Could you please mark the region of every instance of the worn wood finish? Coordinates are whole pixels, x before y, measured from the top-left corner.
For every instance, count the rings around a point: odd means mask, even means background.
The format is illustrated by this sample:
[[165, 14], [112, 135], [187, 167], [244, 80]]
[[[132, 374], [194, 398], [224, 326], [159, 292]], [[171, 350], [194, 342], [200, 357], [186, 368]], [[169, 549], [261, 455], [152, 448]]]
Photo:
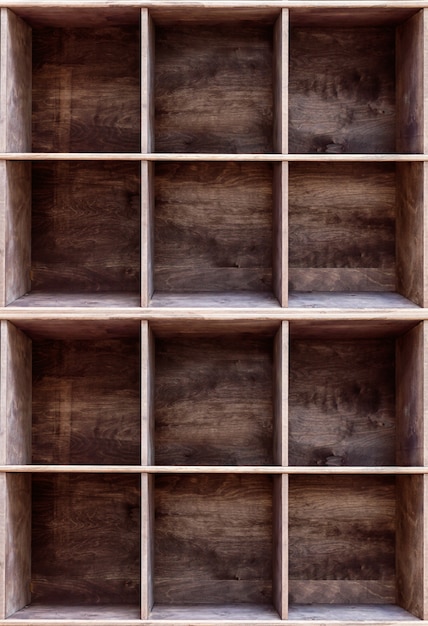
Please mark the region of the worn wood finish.
[[396, 189], [395, 166], [391, 164], [337, 164], [333, 165], [293, 163], [289, 167], [289, 282], [291, 291], [395, 291], [395, 240], [403, 236], [400, 230], [395, 228], [395, 199]]
[[140, 292], [140, 174], [138, 163], [87, 163], [61, 162], [33, 164], [32, 262], [32, 288], [39, 291], [96, 292]]
[[266, 292], [272, 290], [272, 167], [267, 164], [196, 164], [175, 163], [171, 164], [157, 164], [155, 172], [155, 280], [155, 291], [195, 292], [244, 291]]
[[44, 464], [81, 464], [90, 463], [104, 465], [139, 464], [141, 427], [140, 420], [140, 351], [138, 338], [91, 341], [47, 340], [33, 341], [33, 462]]
[[272, 339], [249, 335], [225, 336], [208, 337], [156, 339], [155, 376], [155, 464], [192, 465], [236, 465], [273, 464], [273, 393], [272, 386], [273, 344]]
[[145, 307], [149, 306], [154, 292], [154, 206], [155, 202], [154, 191], [154, 163], [142, 162], [141, 165], [141, 302], [141, 306]]
[[108, 604], [133, 604], [138, 608], [140, 601], [140, 481], [139, 476], [113, 475], [45, 475], [33, 476], [32, 553], [32, 577], [33, 601], [50, 604], [89, 605]]
[[141, 324], [141, 429], [141, 463], [144, 465], [150, 465], [154, 464], [155, 455], [154, 452], [154, 443], [155, 439], [154, 434], [154, 396], [155, 354], [154, 337], [147, 321], [142, 321]]
[[155, 520], [154, 515], [154, 477], [147, 474], [142, 474], [141, 477], [141, 613], [140, 615], [141, 619], [148, 619], [151, 613], [154, 602], [154, 581], [153, 577], [154, 569], [154, 524]]
[[174, 23], [171, 28], [157, 27], [156, 32], [155, 59], [155, 144], [157, 152], [224, 152], [228, 153], [245, 152], [273, 152], [273, 144], [272, 27], [257, 23], [237, 22], [209, 25], [183, 25]]
[[0, 101], [0, 142], [1, 150], [5, 152], [24, 152], [31, 151], [31, 86], [32, 82], [31, 65], [31, 28], [7, 8], [1, 8], [1, 57], [0, 76], [2, 97]]
[[288, 465], [288, 404], [289, 360], [289, 326], [288, 322], [282, 322], [274, 338], [273, 353], [273, 417], [274, 421], [273, 434], [273, 459], [276, 464], [281, 465]]
[[291, 29], [290, 42], [289, 125], [289, 151], [293, 153], [362, 153], [395, 152], [395, 44], [393, 27], [343, 28], [298, 28]]
[[51, 29], [33, 29], [33, 150], [44, 152], [85, 152], [89, 150], [97, 152], [125, 152], [140, 151], [140, 51], [139, 30], [137, 26], [107, 28]]
[[304, 340], [290, 340], [289, 465], [396, 465], [395, 450], [396, 427], [395, 422], [395, 345], [392, 339], [348, 341]]
[[288, 300], [288, 163], [273, 164], [273, 240], [272, 271], [273, 291], [277, 298], [281, 306], [287, 306]]
[[31, 380], [32, 374], [31, 351], [31, 340], [13, 325], [6, 321], [1, 321], [1, 370], [0, 405], [1, 409], [0, 420], [2, 434], [0, 452], [1, 462], [5, 464], [25, 464], [31, 462], [31, 432], [32, 398]]
[[149, 12], [146, 8], [141, 10], [141, 152], [154, 152], [154, 52], [155, 35], [153, 21]]
[[166, 604], [209, 604], [230, 604], [243, 603], [272, 604], [272, 478], [264, 476], [172, 476], [156, 477], [155, 491], [155, 604]]
[[273, 579], [272, 583], [273, 591], [273, 604], [277, 611], [281, 619], [287, 619], [288, 615], [288, 480], [288, 476], [275, 476], [273, 479]]
[[284, 153], [288, 152], [288, 54], [289, 32], [289, 11], [284, 9], [280, 13], [274, 25], [273, 44], [273, 85], [274, 107], [273, 130], [273, 145], [275, 152]]
[[314, 603], [331, 604], [395, 604], [395, 580], [396, 494], [394, 477], [324, 477], [289, 477], [289, 544], [290, 548], [289, 577], [290, 605]]

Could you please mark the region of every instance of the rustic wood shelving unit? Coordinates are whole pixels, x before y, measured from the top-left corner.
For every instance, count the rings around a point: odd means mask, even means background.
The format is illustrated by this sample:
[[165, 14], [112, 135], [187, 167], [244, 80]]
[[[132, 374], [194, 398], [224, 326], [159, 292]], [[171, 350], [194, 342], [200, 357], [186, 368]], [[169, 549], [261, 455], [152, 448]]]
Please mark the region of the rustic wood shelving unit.
[[428, 203], [428, 0], [3, 0], [0, 15], [0, 623], [9, 626], [54, 624], [61, 626], [249, 624], [402, 625], [428, 620], [428, 413], [428, 279], [426, 267]]

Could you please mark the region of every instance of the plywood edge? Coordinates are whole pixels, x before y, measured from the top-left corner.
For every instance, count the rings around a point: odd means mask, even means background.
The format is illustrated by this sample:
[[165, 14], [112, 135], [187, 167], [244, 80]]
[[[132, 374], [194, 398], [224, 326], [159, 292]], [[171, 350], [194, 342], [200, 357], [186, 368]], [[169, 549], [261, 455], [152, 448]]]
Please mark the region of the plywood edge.
[[289, 31], [289, 13], [288, 9], [282, 9], [274, 25], [274, 128], [274, 150], [279, 153], [288, 153], [288, 69]]
[[274, 478], [273, 493], [273, 600], [273, 604], [281, 619], [285, 620], [288, 616], [288, 476], [278, 476]]
[[154, 290], [154, 270], [153, 266], [154, 260], [154, 228], [153, 224], [154, 218], [154, 164], [142, 161], [141, 166], [141, 306], [145, 307], [149, 306]]
[[282, 307], [288, 306], [288, 163], [274, 164], [273, 179], [273, 276], [273, 282], [274, 294]]
[[141, 478], [141, 562], [142, 566], [141, 573], [141, 619], [148, 620], [154, 603], [154, 570], [154, 492], [154, 476], [144, 475]]
[[147, 8], [142, 8], [141, 11], [141, 147], [141, 151], [149, 153], [154, 151], [154, 27], [152, 18]]
[[148, 322], [144, 321], [141, 324], [141, 408], [142, 412], [141, 435], [141, 459], [142, 465], [147, 465], [154, 464], [154, 383], [154, 338], [153, 333], [149, 326]]

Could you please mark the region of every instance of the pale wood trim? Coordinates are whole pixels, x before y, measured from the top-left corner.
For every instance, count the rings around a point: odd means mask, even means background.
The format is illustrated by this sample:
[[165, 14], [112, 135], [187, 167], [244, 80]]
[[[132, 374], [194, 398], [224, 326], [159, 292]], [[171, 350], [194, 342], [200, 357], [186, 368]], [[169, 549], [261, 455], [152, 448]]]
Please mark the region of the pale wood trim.
[[428, 7], [428, 0], [314, 0], [310, 1], [306, 0], [186, 0], [66, 0], [62, 2], [58, 0], [37, 0], [37, 4], [32, 0], [6, 0], [1, 3], [1, 6], [13, 9], [26, 8], [47, 9], [61, 6], [61, 9], [75, 8], [112, 9], [118, 9], [131, 7], [140, 8], [158, 8], [167, 9], [184, 7], [195, 8], [200, 10], [220, 8], [248, 8], [260, 10], [288, 8], [345, 8], [350, 9], [369, 8], [396, 9], [405, 8], [418, 9]]
[[428, 162], [428, 154], [384, 153], [354, 154], [350, 153], [338, 154], [306, 154], [252, 153], [248, 154], [244, 153], [151, 153], [144, 152], [126, 153], [51, 153], [29, 152], [0, 152], [0, 161], [138, 161], [161, 162], [167, 161], [188, 162], [273, 162], [356, 162]]
[[274, 450], [273, 458], [275, 462], [282, 466], [288, 464], [288, 375], [289, 365], [288, 361], [289, 349], [289, 327], [288, 322], [282, 322], [280, 327], [276, 334], [274, 341], [274, 387], [273, 391], [274, 397]]
[[154, 379], [154, 337], [147, 321], [141, 322], [141, 409], [142, 413], [141, 436], [141, 461], [143, 465], [154, 464]]
[[288, 476], [275, 476], [273, 488], [273, 604], [281, 619], [287, 619], [288, 613]]
[[141, 307], [148, 307], [153, 294], [154, 288], [154, 272], [153, 268], [154, 240], [153, 226], [154, 206], [154, 196], [153, 181], [154, 175], [153, 168], [153, 164], [149, 162], [142, 162], [141, 165]]
[[273, 76], [274, 84], [274, 151], [281, 153], [288, 153], [288, 68], [289, 64], [288, 60], [289, 38], [289, 15], [288, 10], [282, 9], [276, 21], [274, 27], [274, 58], [273, 62], [274, 66]]
[[288, 163], [276, 164], [275, 162], [273, 176], [273, 269], [273, 281], [274, 293], [281, 306], [286, 307], [288, 303]]
[[153, 606], [154, 596], [153, 570], [154, 566], [154, 498], [153, 490], [154, 488], [154, 477], [146, 474], [141, 476], [141, 619], [145, 620], [148, 619]]
[[142, 151], [150, 153], [154, 150], [154, 27], [152, 19], [147, 8], [142, 8], [141, 13], [141, 147]]

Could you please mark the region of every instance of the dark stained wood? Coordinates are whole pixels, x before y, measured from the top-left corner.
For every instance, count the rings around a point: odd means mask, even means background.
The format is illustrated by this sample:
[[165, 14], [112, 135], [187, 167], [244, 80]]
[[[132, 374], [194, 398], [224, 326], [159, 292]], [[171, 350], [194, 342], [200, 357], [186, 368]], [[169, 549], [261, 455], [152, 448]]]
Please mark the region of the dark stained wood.
[[42, 474], [33, 477], [32, 488], [33, 509], [32, 520], [32, 577], [33, 601], [54, 604], [84, 604], [88, 605], [107, 604], [140, 604], [140, 477], [128, 475], [56, 475]]
[[139, 341], [133, 338], [92, 341], [56, 341], [50, 340], [33, 342], [33, 463], [50, 464], [87, 464], [128, 465], [140, 463], [140, 364]]
[[67, 3], [61, 0], [61, 4], [49, 6], [29, 3], [25, 6], [13, 7], [13, 12], [18, 15], [34, 28], [40, 27], [61, 28], [102, 28], [114, 26], [133, 26], [137, 28], [139, 21], [141, 9], [136, 6], [135, 7], [123, 5], [120, 0], [117, 7], [110, 3], [106, 6], [98, 6], [94, 9], [83, 6], [79, 6], [77, 11], [75, 6], [67, 6]]
[[207, 475], [191, 476], [166, 476], [156, 477], [155, 490], [155, 602], [161, 604], [224, 604], [247, 603], [268, 604], [272, 603], [272, 479], [266, 476]]
[[53, 29], [33, 29], [33, 152], [139, 152], [141, 147], [140, 136], [140, 49], [139, 30], [137, 26], [107, 28]]
[[395, 231], [395, 165], [385, 163], [343, 163], [339, 164], [307, 163], [294, 163], [289, 165], [289, 278], [290, 290], [301, 291], [395, 291], [395, 238], [403, 236], [399, 230]]
[[42, 162], [33, 164], [32, 264], [32, 289], [45, 291], [90, 292], [132, 291], [138, 293], [140, 289], [140, 172], [138, 163], [72, 162]]
[[325, 341], [334, 340], [356, 340], [369, 339], [394, 338], [414, 328], [416, 322], [398, 320], [396, 321], [383, 320], [375, 321], [349, 321], [345, 320], [329, 321], [319, 319], [317, 320], [298, 320], [290, 322], [290, 328], [291, 338], [307, 339], [312, 339], [319, 340], [321, 336]]
[[232, 23], [219, 23], [211, 25], [183, 25], [175, 23], [171, 28], [157, 27], [156, 32], [155, 59], [155, 144], [157, 152], [173, 152], [268, 153], [273, 151], [273, 106], [272, 61], [273, 34], [272, 26], [240, 21]]
[[272, 379], [273, 343], [270, 338], [245, 335], [229, 337], [161, 339], [156, 339], [155, 378], [155, 460], [157, 465], [258, 465], [273, 465], [273, 384]]
[[292, 340], [290, 346], [289, 465], [339, 465], [362, 466], [395, 465], [395, 343], [392, 339], [354, 341]]
[[164, 163], [156, 165], [155, 186], [155, 291], [195, 292], [234, 291], [272, 291], [272, 168], [270, 164], [232, 163]]
[[358, 476], [326, 477], [309, 476], [291, 476], [289, 480], [289, 582], [290, 604], [340, 604], [395, 603], [395, 544], [396, 526], [395, 477]]
[[306, 6], [295, 8], [290, 12], [291, 24], [292, 27], [302, 26], [319, 28], [321, 23], [325, 29], [334, 28], [353, 28], [356, 30], [362, 27], [396, 26], [410, 18], [415, 14], [415, 9], [411, 7], [406, 7], [400, 2], [396, 2], [394, 7], [391, 3], [388, 7], [382, 6], [373, 6], [367, 7], [355, 6], [351, 0], [345, 7], [336, 6], [334, 7], [327, 7], [313, 4]]
[[395, 36], [394, 27], [340, 28], [297, 28], [291, 29], [290, 40], [289, 125], [289, 152], [294, 153], [395, 153]]

